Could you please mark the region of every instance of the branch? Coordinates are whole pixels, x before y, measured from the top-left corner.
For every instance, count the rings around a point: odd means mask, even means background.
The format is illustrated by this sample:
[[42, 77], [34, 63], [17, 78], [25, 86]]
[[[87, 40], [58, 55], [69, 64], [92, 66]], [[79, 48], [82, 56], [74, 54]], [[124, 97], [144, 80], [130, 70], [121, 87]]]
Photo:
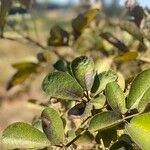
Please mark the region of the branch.
[[88, 128], [85, 128], [80, 134], [75, 137], [75, 138], [65, 145], [65, 147], [69, 147], [71, 145], [78, 139], [85, 133], [87, 132]]

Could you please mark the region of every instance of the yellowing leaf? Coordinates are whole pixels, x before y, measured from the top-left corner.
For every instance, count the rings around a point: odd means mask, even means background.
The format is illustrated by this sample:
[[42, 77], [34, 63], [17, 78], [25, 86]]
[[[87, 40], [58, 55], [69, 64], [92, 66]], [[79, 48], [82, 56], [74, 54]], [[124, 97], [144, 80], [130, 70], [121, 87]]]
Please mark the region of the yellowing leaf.
[[63, 30], [60, 26], [56, 25], [52, 27], [50, 33], [50, 38], [48, 40], [48, 45], [51, 46], [64, 46], [68, 45], [69, 39], [69, 35], [64, 29]]
[[113, 59], [116, 61], [123, 61], [121, 62], [127, 61], [136, 60], [138, 56], [138, 52], [134, 51], [133, 52], [129, 52], [125, 53], [122, 55], [118, 56]]
[[97, 9], [92, 9], [90, 10], [89, 10], [86, 12], [77, 16], [72, 22], [72, 25], [74, 33], [75, 38], [78, 38], [81, 34], [83, 31], [89, 24], [96, 16], [97, 14], [98, 16], [99, 10]]

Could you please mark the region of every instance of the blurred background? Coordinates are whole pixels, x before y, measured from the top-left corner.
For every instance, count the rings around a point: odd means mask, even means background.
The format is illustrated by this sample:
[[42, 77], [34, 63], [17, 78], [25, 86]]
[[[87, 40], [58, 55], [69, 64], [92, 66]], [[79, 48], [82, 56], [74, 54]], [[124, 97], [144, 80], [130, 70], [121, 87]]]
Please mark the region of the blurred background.
[[[15, 121], [20, 121], [31, 122], [32, 118], [36, 115], [40, 114], [40, 109], [36, 108], [26, 102], [30, 99], [36, 99], [42, 102], [48, 98], [41, 90], [41, 84], [42, 80], [45, 75], [39, 73], [37, 77], [29, 80], [22, 84], [15, 87], [8, 91], [6, 91], [6, 87], [8, 82], [16, 71], [11, 65], [17, 62], [30, 61], [37, 63], [36, 55], [42, 51], [42, 46], [47, 46], [47, 40], [49, 36], [51, 27], [56, 24], [58, 24], [65, 29], [71, 32], [71, 20], [77, 16], [78, 14], [87, 10], [90, 8], [97, 8], [101, 10], [101, 16], [107, 16], [115, 18], [116, 17], [120, 17], [124, 9], [124, 0], [60, 0], [33, 0], [29, 1], [25, 0], [21, 0], [13, 4], [13, 6], [10, 11], [7, 20], [7, 24], [5, 28], [5, 38], [0, 40], [0, 138], [2, 131], [6, 126]], [[140, 5], [144, 7], [150, 7], [150, 0], [139, 0]], [[50, 56], [50, 63], [57, 60], [54, 56]], [[61, 55], [66, 55], [65, 48], [62, 48]], [[85, 48], [80, 47], [81, 51]], [[41, 45], [37, 45], [39, 41]], [[32, 83], [29, 87], [29, 85], [32, 81]], [[33, 40], [31, 43], [31, 39]]]

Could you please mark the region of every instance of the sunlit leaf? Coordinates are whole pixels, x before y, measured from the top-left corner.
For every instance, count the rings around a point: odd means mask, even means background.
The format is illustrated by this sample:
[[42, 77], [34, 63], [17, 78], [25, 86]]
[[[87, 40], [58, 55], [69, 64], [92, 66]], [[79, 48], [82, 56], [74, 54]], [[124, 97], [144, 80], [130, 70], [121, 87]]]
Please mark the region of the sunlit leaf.
[[82, 57], [77, 57], [77, 58], [73, 60], [71, 64], [72, 72], [74, 76], [78, 82], [83, 88], [83, 89], [88, 90], [90, 90], [93, 84], [94, 80], [95, 73], [94, 62], [92, 58], [89, 58], [85, 56], [80, 56]]
[[44, 79], [42, 85], [42, 87], [43, 91], [44, 91], [49, 95], [53, 97], [62, 99], [75, 100], [80, 99], [83, 95], [83, 91], [81, 87], [78, 83], [72, 76], [67, 73], [63, 72], [52, 72], [54, 73], [49, 73]]
[[22, 83], [32, 75], [32, 73], [35, 73], [31, 70], [23, 70], [16, 72], [10, 80], [7, 85], [7, 90], [9, 90], [13, 87]]
[[43, 148], [47, 146], [50, 146], [50, 142], [49, 141], [45, 135], [45, 134], [40, 131], [32, 126], [28, 124], [22, 122], [19, 122], [12, 124], [7, 127], [4, 131], [2, 137], [2, 141], [4, 145], [7, 149], [15, 149], [19, 148], [23, 149], [25, 148], [29, 149], [38, 148], [38, 149]]
[[87, 27], [92, 20], [98, 15], [99, 11], [98, 9], [92, 9], [90, 10], [89, 10], [86, 12], [77, 16], [72, 22], [72, 25], [74, 33], [75, 38], [78, 38], [86, 27]]
[[104, 105], [106, 101], [106, 99], [104, 95], [99, 95], [96, 97], [91, 101], [95, 109], [101, 109]]
[[130, 52], [125, 53], [122, 55], [118, 56], [114, 58], [115, 61], [119, 61], [123, 62], [128, 61], [136, 60], [138, 56], [138, 52], [134, 51], [130, 51]]
[[68, 45], [69, 40], [69, 36], [68, 32], [61, 28], [60, 26], [56, 25], [52, 27], [50, 33], [50, 38], [48, 40], [48, 45], [51, 46], [64, 46]]
[[20, 62], [22, 63], [18, 63], [12, 64], [12, 67], [18, 70], [26, 70], [24, 69], [29, 70], [36, 71], [36, 70], [39, 65], [39, 64], [31, 62]]
[[43, 130], [47, 137], [50, 141], [52, 145], [58, 145], [63, 142], [64, 138], [64, 132], [63, 123], [60, 117], [58, 112], [52, 108], [48, 107], [44, 109], [41, 115], [42, 120], [42, 124]]
[[109, 128], [113, 127], [121, 122], [120, 121], [121, 118], [115, 114], [115, 113], [111, 111], [106, 111], [108, 112], [104, 112], [96, 114], [90, 121], [89, 126], [89, 131], [94, 132], [100, 130], [108, 129]]
[[127, 110], [126, 107], [125, 100], [125, 96], [122, 90], [118, 84], [114, 81], [115, 82], [111, 82], [106, 85], [106, 87], [105, 92], [107, 101], [110, 106], [114, 111], [115, 112], [119, 114], [121, 114], [119, 113], [125, 114]]
[[144, 113], [146, 114], [142, 114], [133, 118], [130, 123], [126, 125], [126, 130], [127, 132], [139, 147], [144, 150], [149, 150], [150, 146], [150, 141], [149, 143], [150, 135], [150, 113]]
[[148, 70], [145, 70], [136, 76], [131, 85], [130, 92], [129, 90], [129, 95], [127, 101], [127, 108], [130, 109], [138, 108], [138, 104], [141, 111], [141, 108], [142, 110], [145, 105], [149, 100], [150, 82], [150, 69], [146, 69]]

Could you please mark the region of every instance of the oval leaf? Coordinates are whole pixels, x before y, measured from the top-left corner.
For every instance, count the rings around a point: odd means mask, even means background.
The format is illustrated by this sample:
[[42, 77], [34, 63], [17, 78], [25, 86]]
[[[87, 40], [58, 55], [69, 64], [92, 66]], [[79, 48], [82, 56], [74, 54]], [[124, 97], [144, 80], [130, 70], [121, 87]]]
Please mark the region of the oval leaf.
[[43, 130], [47, 137], [50, 141], [52, 144], [53, 145], [58, 145], [63, 142], [64, 138], [64, 132], [63, 123], [60, 117], [58, 112], [52, 108], [48, 107], [44, 109], [41, 115], [42, 121], [42, 126]]
[[111, 111], [106, 111], [108, 112], [104, 112], [96, 114], [91, 120], [89, 124], [89, 131], [94, 132], [100, 130], [101, 130], [112, 127], [120, 123], [120, 120], [121, 118], [115, 114], [115, 113]]
[[[133, 109], [138, 107], [139, 103], [141, 103], [145, 104], [145, 101], [150, 100], [149, 99], [149, 91], [148, 93], [150, 86], [150, 69], [148, 69], [142, 72], [138, 75], [136, 77], [133, 81], [131, 85], [131, 90], [130, 88], [129, 95], [127, 101], [127, 108], [129, 109]], [[146, 100], [145, 99], [146, 97]]]
[[46, 93], [52, 97], [63, 99], [67, 99], [70, 100], [68, 99], [75, 100], [80, 99], [83, 95], [83, 91], [81, 87], [78, 83], [72, 76], [67, 73], [63, 72], [55, 72], [48, 74], [44, 79], [42, 84], [42, 88]]
[[94, 107], [94, 109], [100, 109], [105, 105], [106, 99], [104, 95], [100, 95], [96, 97], [91, 101]]
[[146, 113], [144, 114], [143, 114], [133, 118], [130, 123], [131, 124], [127, 124], [126, 127], [126, 129], [128, 133], [131, 137], [141, 149], [145, 150], [149, 150], [150, 146], [150, 113]]
[[122, 113], [120, 114], [125, 114], [127, 110], [126, 107], [125, 100], [125, 96], [120, 86], [114, 81], [115, 82], [112, 82], [108, 83], [105, 90], [106, 98], [108, 103], [114, 111], [115, 112], [119, 114]]
[[110, 82], [116, 81], [118, 77], [116, 73], [117, 72], [112, 71], [114, 70], [111, 70], [103, 72], [98, 75], [95, 76], [95, 78], [93, 86], [91, 90], [91, 92], [95, 95], [99, 94], [99, 93], [105, 89], [106, 85]]
[[115, 57], [114, 60], [117, 61], [125, 62], [126, 61], [136, 60], [138, 56], [138, 52], [134, 51], [130, 51], [132, 52], [127, 52], [122, 55]]
[[80, 56], [82, 57], [77, 57], [76, 59], [72, 61], [71, 68], [72, 68], [72, 72], [74, 76], [81, 86], [85, 89], [90, 90], [93, 84], [94, 80], [95, 73], [94, 68], [94, 63], [93, 59], [89, 58], [85, 56]]
[[18, 122], [13, 124], [12, 124], [7, 127], [4, 131], [2, 137], [2, 141], [4, 145], [7, 149], [28, 148], [43, 148], [50, 145], [50, 143], [45, 134], [40, 131], [32, 126], [28, 124], [22, 122]]

